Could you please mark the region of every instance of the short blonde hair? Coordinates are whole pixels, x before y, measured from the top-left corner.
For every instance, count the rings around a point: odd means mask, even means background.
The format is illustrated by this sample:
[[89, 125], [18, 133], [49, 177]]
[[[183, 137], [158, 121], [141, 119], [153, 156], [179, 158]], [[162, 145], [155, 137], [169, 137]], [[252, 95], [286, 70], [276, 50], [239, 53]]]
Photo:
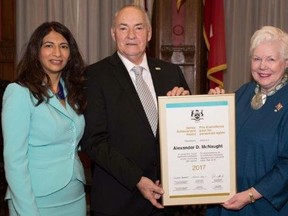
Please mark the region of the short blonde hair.
[[250, 43], [250, 52], [249, 50], [250, 56], [252, 56], [255, 48], [261, 43], [267, 41], [279, 41], [281, 44], [282, 42], [281, 50], [279, 50], [280, 53], [284, 59], [288, 59], [288, 37], [287, 33], [280, 29], [276, 27], [272, 26], [263, 26], [263, 27], [255, 32], [251, 38]]

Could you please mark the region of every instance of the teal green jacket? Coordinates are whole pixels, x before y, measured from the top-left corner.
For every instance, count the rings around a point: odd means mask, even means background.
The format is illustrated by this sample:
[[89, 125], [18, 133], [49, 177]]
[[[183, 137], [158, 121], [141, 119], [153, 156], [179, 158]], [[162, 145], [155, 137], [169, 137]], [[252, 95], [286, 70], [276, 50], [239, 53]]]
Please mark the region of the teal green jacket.
[[49, 195], [59, 190], [67, 185], [71, 179], [73, 172], [80, 181], [85, 182], [83, 167], [77, 154], [79, 141], [83, 134], [85, 123], [83, 115], [77, 115], [66, 101], [66, 109], [52, 93], [48, 103], [42, 103], [38, 106], [34, 106], [36, 100], [30, 93], [28, 89], [12, 82], [6, 89], [3, 97], [2, 120], [2, 127], [4, 142], [4, 163], [5, 173], [8, 184], [6, 199], [12, 199], [15, 208], [19, 215], [35, 216], [39, 214], [37, 204], [35, 198]]

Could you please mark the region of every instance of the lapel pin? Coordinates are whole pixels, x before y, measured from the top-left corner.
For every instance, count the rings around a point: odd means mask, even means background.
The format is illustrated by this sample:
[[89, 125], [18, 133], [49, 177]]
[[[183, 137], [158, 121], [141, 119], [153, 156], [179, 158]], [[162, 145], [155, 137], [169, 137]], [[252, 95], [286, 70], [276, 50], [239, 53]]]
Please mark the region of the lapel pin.
[[155, 67], [155, 71], [156, 70], [160, 71], [162, 69], [159, 67]]
[[277, 112], [283, 108], [283, 105], [279, 102], [275, 107], [274, 112]]

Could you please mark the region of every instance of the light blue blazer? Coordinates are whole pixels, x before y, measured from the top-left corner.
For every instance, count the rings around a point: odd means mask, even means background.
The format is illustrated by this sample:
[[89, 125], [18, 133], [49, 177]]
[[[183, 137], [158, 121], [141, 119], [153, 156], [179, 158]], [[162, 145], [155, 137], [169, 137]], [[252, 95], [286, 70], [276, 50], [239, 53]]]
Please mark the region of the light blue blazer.
[[3, 97], [2, 120], [2, 126], [4, 142], [4, 163], [5, 173], [8, 184], [6, 199], [12, 199], [15, 209], [22, 215], [37, 215], [37, 205], [34, 197], [46, 196], [61, 189], [67, 185], [71, 179], [73, 172], [80, 181], [85, 182], [83, 167], [77, 154], [79, 141], [83, 134], [85, 123], [83, 115], [77, 115], [67, 102], [64, 108], [55, 96], [51, 97], [48, 103], [41, 103], [38, 107], [34, 106], [36, 100], [30, 93], [28, 89], [12, 82], [6, 89]]

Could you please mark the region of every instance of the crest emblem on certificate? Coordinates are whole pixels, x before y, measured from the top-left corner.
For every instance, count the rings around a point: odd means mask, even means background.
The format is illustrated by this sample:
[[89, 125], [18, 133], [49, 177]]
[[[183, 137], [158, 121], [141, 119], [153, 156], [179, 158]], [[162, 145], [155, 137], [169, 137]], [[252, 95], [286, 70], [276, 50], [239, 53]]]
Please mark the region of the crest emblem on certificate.
[[197, 110], [192, 110], [191, 113], [191, 119], [196, 121], [200, 121], [204, 117], [203, 110], [199, 111], [201, 110], [195, 109]]

